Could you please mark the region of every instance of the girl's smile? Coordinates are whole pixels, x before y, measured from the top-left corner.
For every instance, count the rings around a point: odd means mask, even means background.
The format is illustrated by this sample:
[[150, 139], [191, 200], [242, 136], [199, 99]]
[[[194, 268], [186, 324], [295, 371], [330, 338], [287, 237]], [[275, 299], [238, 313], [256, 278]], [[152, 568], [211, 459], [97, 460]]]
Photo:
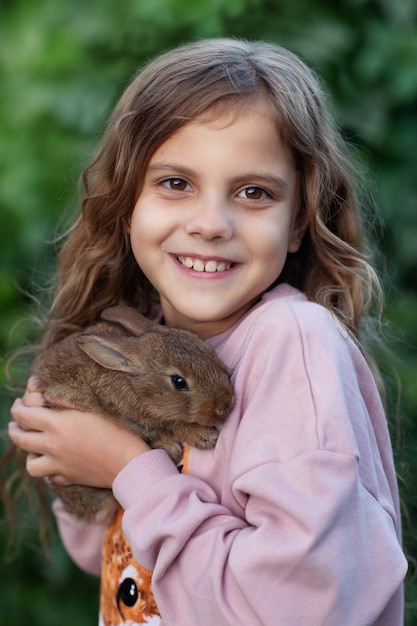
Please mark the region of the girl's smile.
[[305, 220], [298, 219], [298, 179], [291, 152], [281, 141], [273, 120], [262, 108], [245, 109], [239, 114], [206, 117], [186, 124], [157, 149], [150, 160], [141, 192], [133, 211], [130, 228], [132, 250], [141, 269], [160, 294], [162, 310], [167, 324], [192, 330], [204, 337], [218, 334], [239, 320], [258, 298], [280, 275], [288, 252], [297, 252], [305, 227]]
[[215, 260], [206, 260], [198, 258], [193, 258], [189, 256], [180, 256], [176, 259], [185, 267], [191, 269], [198, 272], [204, 272], [208, 273], [223, 272], [231, 268], [232, 263], [222, 260], [221, 261]]

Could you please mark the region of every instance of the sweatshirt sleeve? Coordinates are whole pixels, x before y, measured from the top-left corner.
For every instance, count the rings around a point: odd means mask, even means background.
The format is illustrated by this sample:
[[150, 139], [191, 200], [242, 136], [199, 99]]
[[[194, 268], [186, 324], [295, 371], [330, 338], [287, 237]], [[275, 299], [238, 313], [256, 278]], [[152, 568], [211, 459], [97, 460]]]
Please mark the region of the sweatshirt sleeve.
[[[357, 459], [351, 456], [321, 451], [310, 451], [284, 463], [259, 465], [235, 482], [236, 497], [247, 496], [246, 519], [239, 518], [219, 502], [213, 490], [200, 479], [165, 469], [165, 477], [161, 477], [163, 467], [169, 465], [162, 451], [155, 451], [134, 460], [116, 480], [115, 493], [125, 508], [124, 529], [131, 542], [135, 557], [147, 568], [154, 569], [153, 584], [156, 600], [167, 625], [186, 624], [203, 626], [234, 624], [273, 626], [277, 624], [308, 624], [312, 626], [332, 626], [343, 623], [357, 626], [373, 624], [397, 588], [405, 572], [405, 564], [395, 533], [393, 521], [371, 494], [358, 482]], [[159, 465], [159, 479], [152, 484], [142, 480], [154, 465]], [[134, 494], [125, 481], [134, 481], [136, 487]]]
[[61, 499], [56, 499], [53, 503], [52, 507], [57, 523], [59, 533], [64, 546], [72, 559], [79, 567], [88, 573], [99, 576], [101, 572], [101, 560], [104, 535], [106, 529], [106, 525], [94, 524], [85, 524], [78, 520], [64, 509]]
[[407, 567], [398, 536], [398, 512], [372, 430], [364, 396], [373, 396], [369, 389], [360, 390], [355, 379], [355, 369], [343, 346], [335, 350], [327, 330], [312, 342], [301, 337], [297, 325], [283, 324], [285, 331], [276, 339], [264, 319], [255, 341], [244, 346], [246, 360], [256, 362], [256, 367], [240, 368], [236, 377], [237, 409], [242, 411], [229, 447], [224, 444], [230, 424], [225, 427], [216, 446], [218, 463], [223, 465], [222, 487], [214, 487], [201, 475], [179, 474], [164, 451], [152, 450], [131, 461], [116, 478], [112, 490], [125, 511], [123, 526], [137, 560], [153, 572], [153, 589], [165, 625], [272, 626], [287, 624], [370, 626], [401, 626], [401, 586]]

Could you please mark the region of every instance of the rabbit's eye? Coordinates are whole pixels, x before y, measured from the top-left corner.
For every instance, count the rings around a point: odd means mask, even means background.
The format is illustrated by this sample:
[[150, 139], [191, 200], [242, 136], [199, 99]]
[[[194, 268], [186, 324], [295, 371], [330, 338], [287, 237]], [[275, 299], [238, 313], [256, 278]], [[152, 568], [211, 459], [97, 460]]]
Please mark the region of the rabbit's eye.
[[188, 391], [189, 389], [187, 382], [182, 376], [175, 374], [171, 376], [171, 381], [174, 388], [179, 391]]

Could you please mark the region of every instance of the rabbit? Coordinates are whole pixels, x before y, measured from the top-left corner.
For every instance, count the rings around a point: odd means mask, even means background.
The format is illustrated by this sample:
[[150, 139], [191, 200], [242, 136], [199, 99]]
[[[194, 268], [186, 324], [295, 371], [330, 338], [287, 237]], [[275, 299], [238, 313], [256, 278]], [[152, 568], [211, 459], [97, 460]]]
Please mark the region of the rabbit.
[[[88, 411], [97, 411], [141, 436], [150, 446], [164, 448], [176, 464], [180, 461], [184, 443], [205, 449], [214, 448], [219, 432], [215, 426], [223, 422], [233, 407], [234, 399], [231, 377], [232, 372], [198, 336], [191, 332], [160, 325], [145, 318], [131, 307], [119, 305], [105, 310], [101, 315], [102, 321], [79, 332], [74, 333], [42, 351], [34, 361], [31, 372], [36, 378], [39, 391], [44, 394], [46, 405], [60, 407], [68, 405]], [[110, 489], [102, 489], [78, 485], [60, 486], [51, 484], [68, 512], [89, 523], [109, 520], [116, 510], [117, 506]]]

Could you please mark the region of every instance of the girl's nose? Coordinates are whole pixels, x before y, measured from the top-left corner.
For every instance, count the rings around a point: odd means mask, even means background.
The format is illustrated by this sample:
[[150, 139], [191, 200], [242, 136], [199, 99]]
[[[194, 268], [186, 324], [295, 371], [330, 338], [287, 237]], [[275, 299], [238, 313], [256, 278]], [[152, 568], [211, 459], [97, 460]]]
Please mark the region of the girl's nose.
[[186, 225], [186, 233], [193, 235], [197, 235], [206, 240], [221, 239], [228, 240], [232, 236], [233, 230], [230, 208], [227, 201], [219, 198], [215, 199], [214, 198], [202, 200], [194, 205]]

